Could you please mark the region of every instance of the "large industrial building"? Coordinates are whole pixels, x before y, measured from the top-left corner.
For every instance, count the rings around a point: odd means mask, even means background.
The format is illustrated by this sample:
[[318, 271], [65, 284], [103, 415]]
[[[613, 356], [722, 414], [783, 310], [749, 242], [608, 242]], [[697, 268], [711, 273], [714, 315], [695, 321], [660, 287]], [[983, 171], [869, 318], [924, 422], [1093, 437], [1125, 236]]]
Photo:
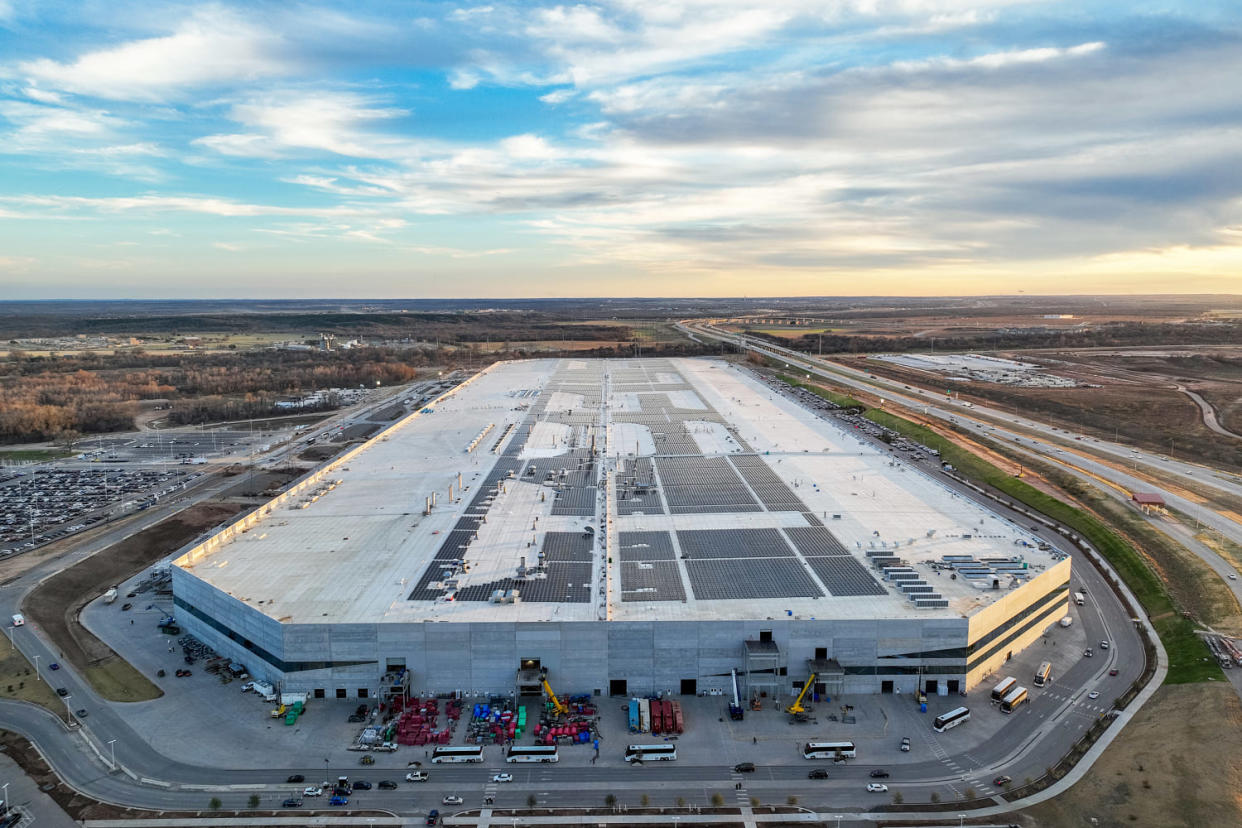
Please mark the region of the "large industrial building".
[[541, 671], [567, 693], [627, 694], [724, 692], [736, 671], [744, 694], [790, 695], [814, 673], [817, 691], [833, 694], [968, 691], [1067, 612], [1070, 560], [1027, 531], [947, 487], [898, 453], [774, 390], [744, 368], [716, 359], [582, 360], [566, 359], [498, 363], [314, 473], [240, 522], [183, 552], [174, 566], [175, 613], [185, 629], [284, 689], [333, 698], [373, 697], [389, 691], [400, 673], [409, 692], [522, 693], [537, 690]]

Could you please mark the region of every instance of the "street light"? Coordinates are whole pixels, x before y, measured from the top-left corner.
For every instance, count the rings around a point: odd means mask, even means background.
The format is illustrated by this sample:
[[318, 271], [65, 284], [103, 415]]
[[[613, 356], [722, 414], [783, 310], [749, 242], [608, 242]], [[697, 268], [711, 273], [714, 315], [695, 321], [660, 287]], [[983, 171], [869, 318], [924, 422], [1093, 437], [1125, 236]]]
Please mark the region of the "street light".
[[38, 681], [41, 681], [41, 676], [40, 672], [39, 667], [40, 656], [35, 654], [34, 659], [36, 670], [36, 676]]
[[108, 746], [109, 745], [111, 753], [111, 761], [113, 770], [115, 770], [117, 767], [115, 756], [115, 745], [116, 739], [112, 739], [107, 742]]
[[965, 815], [963, 814], [959, 814], [959, 828], [964, 824], [964, 819]]
[[7, 793], [7, 788], [9, 787], [9, 783], [5, 782], [1, 787], [3, 790], [3, 794], [4, 816], [7, 817], [9, 812], [9, 803]]
[[840, 815], [835, 815], [834, 818], [836, 821], [836, 828], [840, 828], [841, 820], [843, 817]]

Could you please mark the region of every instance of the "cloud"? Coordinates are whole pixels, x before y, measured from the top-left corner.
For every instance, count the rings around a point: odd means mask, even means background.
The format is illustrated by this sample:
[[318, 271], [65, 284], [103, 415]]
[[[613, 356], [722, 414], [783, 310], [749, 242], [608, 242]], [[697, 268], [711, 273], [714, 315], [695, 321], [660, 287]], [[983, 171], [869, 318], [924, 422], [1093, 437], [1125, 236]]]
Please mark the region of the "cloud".
[[227, 8], [211, 4], [197, 10], [167, 35], [131, 41], [114, 47], [87, 52], [71, 62], [60, 62], [45, 58], [24, 62], [18, 67], [29, 78], [55, 90], [116, 100], [163, 101], [182, 90], [230, 82], [249, 81], [287, 75], [298, 69], [298, 64], [286, 56], [283, 38], [271, 28], [252, 24]]
[[0, 196], [0, 202], [38, 208], [62, 214], [144, 212], [155, 215], [170, 213], [193, 213], [224, 217], [289, 216], [350, 216], [373, 215], [375, 210], [344, 205], [327, 207], [293, 207], [242, 202], [225, 198], [198, 196], [147, 195], [127, 197], [100, 197], [23, 195], [19, 196]]

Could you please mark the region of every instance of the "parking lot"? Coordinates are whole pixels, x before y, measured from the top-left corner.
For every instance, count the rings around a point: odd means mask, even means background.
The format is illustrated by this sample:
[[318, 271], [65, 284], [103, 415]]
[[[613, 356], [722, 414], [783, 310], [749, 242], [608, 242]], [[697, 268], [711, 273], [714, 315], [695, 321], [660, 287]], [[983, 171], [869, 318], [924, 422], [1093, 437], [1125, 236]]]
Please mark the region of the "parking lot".
[[12, 555], [85, 529], [114, 516], [149, 507], [160, 499], [182, 489], [185, 484], [201, 475], [197, 472], [116, 467], [73, 468], [44, 466], [28, 471], [23, 470], [0, 473], [0, 555]]

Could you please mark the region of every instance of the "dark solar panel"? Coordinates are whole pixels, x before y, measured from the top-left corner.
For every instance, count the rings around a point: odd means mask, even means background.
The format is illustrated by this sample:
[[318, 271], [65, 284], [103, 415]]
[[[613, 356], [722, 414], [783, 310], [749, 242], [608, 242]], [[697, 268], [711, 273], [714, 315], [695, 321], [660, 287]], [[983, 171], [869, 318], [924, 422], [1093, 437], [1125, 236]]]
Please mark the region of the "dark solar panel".
[[648, 532], [618, 532], [618, 543], [620, 551], [619, 559], [623, 562], [664, 560], [669, 561], [675, 560], [675, 553], [670, 534], [662, 531], [652, 531]]
[[681, 601], [685, 599], [685, 591], [677, 565], [674, 561], [657, 561], [646, 563], [629, 562], [621, 564], [621, 596], [623, 602], [654, 601]]
[[841, 542], [827, 529], [821, 526], [788, 528], [784, 530], [800, 553], [808, 557], [835, 556], [846, 556], [850, 554]]
[[714, 558], [761, 558], [794, 557], [793, 552], [777, 529], [682, 530], [677, 532], [677, 539], [684, 557], [695, 559]]
[[852, 557], [834, 556], [836, 557], [815, 557], [806, 559], [810, 566], [827, 588], [830, 594], [838, 597], [886, 594], [884, 588], [869, 574], [867, 570]]
[[796, 559], [767, 559], [751, 558], [723, 560], [687, 560], [685, 564], [695, 598], [701, 600], [758, 599], [820, 596], [821, 592]]

